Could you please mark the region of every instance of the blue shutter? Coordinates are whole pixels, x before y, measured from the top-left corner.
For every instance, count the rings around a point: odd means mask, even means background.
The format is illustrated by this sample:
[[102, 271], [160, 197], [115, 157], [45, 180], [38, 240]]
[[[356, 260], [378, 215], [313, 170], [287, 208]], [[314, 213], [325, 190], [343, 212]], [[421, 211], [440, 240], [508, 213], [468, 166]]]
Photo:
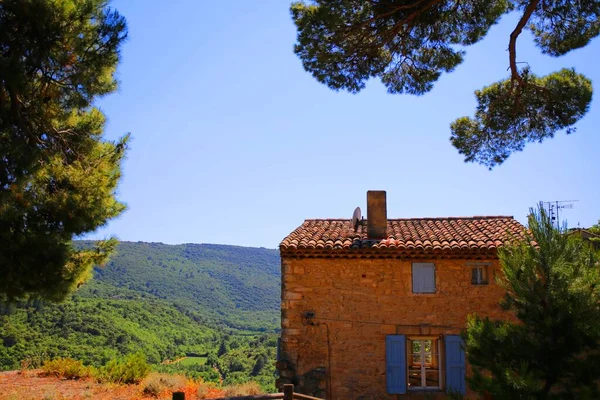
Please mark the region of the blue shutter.
[[466, 395], [465, 367], [465, 355], [463, 342], [460, 336], [456, 335], [445, 335], [445, 342], [446, 374], [446, 391], [450, 393], [454, 392]]
[[413, 293], [421, 293], [423, 290], [423, 286], [422, 288], [423, 281], [420, 267], [416, 264], [413, 264], [412, 267]]
[[431, 263], [412, 263], [413, 293], [435, 293], [436, 289], [435, 286], [435, 264]]
[[406, 343], [405, 335], [388, 335], [386, 338], [386, 366], [387, 392], [390, 394], [402, 394], [406, 393], [406, 377], [407, 373], [406, 368], [406, 353], [405, 349]]
[[424, 271], [423, 276], [424, 274], [424, 281], [425, 279], [423, 291], [426, 293], [435, 293], [436, 289], [435, 284], [435, 269], [434, 264], [427, 264], [422, 267]]

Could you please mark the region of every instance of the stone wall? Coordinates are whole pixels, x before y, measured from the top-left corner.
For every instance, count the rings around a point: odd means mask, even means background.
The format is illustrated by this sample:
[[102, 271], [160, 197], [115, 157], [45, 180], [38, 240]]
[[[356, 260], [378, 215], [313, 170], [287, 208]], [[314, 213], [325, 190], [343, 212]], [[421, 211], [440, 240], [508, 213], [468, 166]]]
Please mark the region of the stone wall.
[[[504, 291], [492, 279], [498, 272], [498, 260], [477, 260], [489, 263], [489, 285], [471, 285], [471, 260], [457, 259], [421, 259], [417, 260], [346, 258], [290, 258], [282, 257], [282, 330], [279, 383], [294, 383], [300, 392], [330, 399], [396, 399], [423, 398], [423, 393], [412, 393], [402, 396], [386, 394], [385, 338], [390, 334], [439, 336], [445, 334], [459, 334], [470, 313], [497, 318], [509, 317], [498, 306]], [[436, 266], [436, 294], [413, 294], [412, 289], [412, 262], [433, 262]], [[436, 395], [428, 394], [426, 398], [446, 398], [440, 393]]]

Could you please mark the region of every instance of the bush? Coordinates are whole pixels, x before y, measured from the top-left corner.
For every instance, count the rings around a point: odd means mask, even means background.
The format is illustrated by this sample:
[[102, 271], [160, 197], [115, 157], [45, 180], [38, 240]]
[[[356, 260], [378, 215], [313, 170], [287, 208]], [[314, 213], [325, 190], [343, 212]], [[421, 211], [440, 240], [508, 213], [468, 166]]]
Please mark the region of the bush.
[[157, 397], [162, 393], [166, 391], [176, 391], [185, 387], [186, 383], [186, 379], [182, 376], [157, 373], [152, 373], [143, 380], [142, 385], [142, 390], [144, 395], [147, 395]]
[[234, 385], [228, 386], [224, 388], [224, 397], [234, 397], [241, 396], [256, 395], [264, 393], [261, 388], [257, 383], [253, 382], [248, 382], [243, 384], [238, 385]]
[[92, 377], [94, 370], [90, 367], [84, 366], [81, 361], [75, 360], [68, 358], [58, 358], [58, 359], [47, 361], [42, 365], [43, 374], [51, 376], [54, 376], [66, 379], [78, 379]]
[[200, 399], [205, 399], [209, 398], [209, 393], [208, 395], [209, 389], [210, 388], [205, 385], [200, 385], [197, 390], [197, 398]]
[[217, 388], [213, 383], [201, 383], [199, 387], [197, 388], [196, 395], [198, 399], [208, 399], [218, 397], [223, 397], [224, 393], [222, 389]]
[[188, 379], [201, 380], [204, 382], [208, 382], [219, 383], [221, 379], [221, 374], [213, 368], [207, 365], [183, 365], [180, 363], [175, 364], [161, 365], [153, 366], [153, 370], [160, 373], [183, 375]]
[[140, 353], [136, 353], [128, 356], [123, 360], [118, 360], [114, 359], [109, 361], [105, 366], [100, 369], [98, 378], [100, 380], [115, 383], [123, 383], [127, 384], [138, 383], [144, 379], [148, 375], [151, 370], [150, 364], [148, 364], [144, 355]]

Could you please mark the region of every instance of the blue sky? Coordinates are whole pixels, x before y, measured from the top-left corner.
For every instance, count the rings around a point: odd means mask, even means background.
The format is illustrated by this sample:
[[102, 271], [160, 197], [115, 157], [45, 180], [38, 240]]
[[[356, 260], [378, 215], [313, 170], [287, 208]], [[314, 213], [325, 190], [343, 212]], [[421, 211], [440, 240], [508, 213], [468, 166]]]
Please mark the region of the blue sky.
[[367, 189], [387, 190], [389, 218], [440, 216], [511, 215], [523, 223], [529, 208], [541, 200], [579, 200], [573, 209], [562, 212], [571, 226], [588, 226], [600, 219], [600, 163], [597, 158], [600, 147], [600, 71], [599, 67], [600, 40], [558, 59], [541, 55], [526, 32], [518, 41], [518, 61], [528, 62], [535, 74], [542, 75], [569, 66], [591, 78], [597, 92], [587, 116], [577, 124], [577, 132], [568, 136], [563, 132], [541, 144], [531, 144], [491, 172], [478, 164], [467, 164], [449, 142], [449, 125], [457, 116], [472, 115], [476, 104], [473, 91], [508, 76], [507, 38], [517, 20], [515, 15], [505, 16], [483, 41], [467, 49], [466, 60], [452, 73], [443, 76], [427, 96], [389, 95], [377, 79], [368, 82], [367, 88], [357, 95], [332, 91], [307, 74], [292, 50], [296, 33], [288, 11], [288, 0], [211, 2], [191, 0], [163, 1], [120, 0], [112, 3], [128, 20], [130, 34], [118, 72], [120, 91], [98, 101], [109, 120], [105, 136], [112, 140], [130, 131], [133, 138], [119, 189], [119, 198], [128, 204], [127, 212], [87, 238], [104, 238], [115, 234], [121, 240], [175, 243], [219, 243], [273, 248], [306, 218], [350, 218], [356, 205], [365, 210]]

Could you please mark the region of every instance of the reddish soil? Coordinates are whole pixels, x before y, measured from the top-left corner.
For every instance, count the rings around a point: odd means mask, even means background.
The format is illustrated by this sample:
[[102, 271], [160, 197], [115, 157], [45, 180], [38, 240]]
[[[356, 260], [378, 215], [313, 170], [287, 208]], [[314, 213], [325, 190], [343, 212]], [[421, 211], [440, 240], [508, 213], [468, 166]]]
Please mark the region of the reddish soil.
[[92, 380], [66, 380], [54, 377], [47, 377], [39, 375], [39, 371], [11, 371], [9, 372], [0, 372], [0, 400], [81, 400], [85, 399], [102, 400], [126, 400], [157, 399], [150, 397], [146, 397], [141, 394], [142, 388], [138, 385], [126, 385], [102, 384]]

